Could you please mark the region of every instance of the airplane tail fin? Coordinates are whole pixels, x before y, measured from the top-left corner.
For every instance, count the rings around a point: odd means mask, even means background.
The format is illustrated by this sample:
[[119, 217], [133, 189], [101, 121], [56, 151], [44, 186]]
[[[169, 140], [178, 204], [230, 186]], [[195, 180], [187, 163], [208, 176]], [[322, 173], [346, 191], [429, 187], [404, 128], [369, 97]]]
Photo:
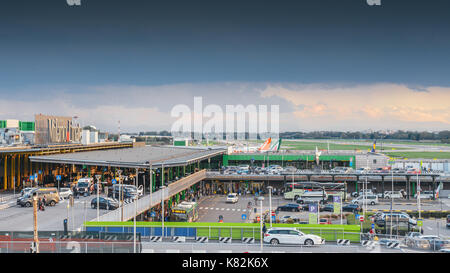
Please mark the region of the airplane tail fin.
[[271, 138], [270, 137], [257, 149], [260, 151], [265, 151], [269, 150], [271, 142]]
[[374, 140], [374, 141], [371, 152], [374, 153], [376, 152], [376, 140]]
[[270, 148], [270, 151], [279, 151], [281, 144], [281, 137], [280, 139], [272, 144]]

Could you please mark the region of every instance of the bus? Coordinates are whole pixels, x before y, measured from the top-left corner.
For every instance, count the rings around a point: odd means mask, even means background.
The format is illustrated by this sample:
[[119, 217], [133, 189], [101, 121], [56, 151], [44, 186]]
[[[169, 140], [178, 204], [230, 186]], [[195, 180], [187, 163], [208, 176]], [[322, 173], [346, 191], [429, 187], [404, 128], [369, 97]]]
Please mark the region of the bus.
[[172, 208], [172, 210], [171, 221], [180, 222], [193, 222], [197, 220], [198, 218], [198, 204], [195, 202], [188, 202], [184, 201]]

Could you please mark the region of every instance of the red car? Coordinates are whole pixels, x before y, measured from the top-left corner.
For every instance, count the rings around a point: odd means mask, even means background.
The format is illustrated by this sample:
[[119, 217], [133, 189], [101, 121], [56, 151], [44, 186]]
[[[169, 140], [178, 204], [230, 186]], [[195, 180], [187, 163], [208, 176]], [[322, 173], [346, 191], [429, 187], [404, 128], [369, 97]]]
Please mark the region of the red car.
[[331, 224], [331, 220], [327, 218], [322, 218], [319, 220], [319, 224]]

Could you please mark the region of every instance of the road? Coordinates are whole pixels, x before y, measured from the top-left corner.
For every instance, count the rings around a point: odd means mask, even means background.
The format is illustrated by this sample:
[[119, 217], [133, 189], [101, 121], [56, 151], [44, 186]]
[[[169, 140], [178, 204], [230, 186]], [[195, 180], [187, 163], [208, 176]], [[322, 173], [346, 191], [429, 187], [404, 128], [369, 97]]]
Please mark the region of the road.
[[[64, 200], [53, 207], [46, 206], [45, 211], [38, 211], [38, 229], [44, 231], [50, 231], [63, 230], [63, 220], [69, 216], [68, 227], [69, 230], [75, 230], [80, 229], [84, 221], [89, 221], [96, 218], [97, 210], [90, 207], [90, 203], [94, 196], [87, 197], [82, 197], [74, 200], [74, 206], [67, 210], [68, 200]], [[19, 207], [21, 206], [15, 205], [12, 207], [0, 210], [0, 230], [5, 231], [33, 231], [33, 208]], [[100, 210], [101, 215], [105, 214], [107, 210]], [[15, 199], [7, 202], [17, 203]]]

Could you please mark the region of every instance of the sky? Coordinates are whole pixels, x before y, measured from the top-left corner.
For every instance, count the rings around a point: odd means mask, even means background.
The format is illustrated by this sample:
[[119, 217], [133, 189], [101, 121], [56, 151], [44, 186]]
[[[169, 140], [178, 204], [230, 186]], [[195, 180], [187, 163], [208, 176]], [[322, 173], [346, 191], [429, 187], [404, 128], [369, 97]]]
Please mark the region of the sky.
[[194, 97], [202, 97], [204, 105], [218, 105], [224, 109], [226, 105], [280, 105], [280, 131], [341, 130], [345, 131], [397, 129], [410, 130], [442, 130], [450, 128], [450, 23], [449, 1], [381, 0], [381, 6], [368, 6], [365, 0], [247, 1], [157, 1], [81, 0], [81, 6], [70, 6], [63, 0], [34, 1], [16, 0], [3, 3], [0, 12], [0, 119], [34, 120], [34, 113], [77, 116], [82, 125], [93, 125], [102, 130], [116, 132], [119, 119], [121, 131], [169, 130], [176, 119], [170, 114], [173, 107], [182, 104], [193, 107]]

